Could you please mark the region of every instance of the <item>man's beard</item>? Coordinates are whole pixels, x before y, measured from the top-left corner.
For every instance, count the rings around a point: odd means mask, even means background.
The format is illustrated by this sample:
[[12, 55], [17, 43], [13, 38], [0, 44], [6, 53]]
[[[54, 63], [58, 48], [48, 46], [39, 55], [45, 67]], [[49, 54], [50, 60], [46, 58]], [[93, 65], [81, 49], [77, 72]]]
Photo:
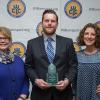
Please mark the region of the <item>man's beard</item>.
[[49, 32], [43, 28], [43, 32], [47, 35], [51, 35], [55, 34], [56, 30], [55, 28], [52, 32]]

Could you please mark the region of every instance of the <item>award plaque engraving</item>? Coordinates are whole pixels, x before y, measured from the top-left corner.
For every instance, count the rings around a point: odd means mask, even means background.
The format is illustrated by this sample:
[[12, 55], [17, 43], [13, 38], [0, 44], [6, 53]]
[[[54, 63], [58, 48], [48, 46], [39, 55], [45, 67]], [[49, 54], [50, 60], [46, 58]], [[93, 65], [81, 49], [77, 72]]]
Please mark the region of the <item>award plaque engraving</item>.
[[48, 84], [51, 86], [57, 85], [56, 84], [58, 81], [58, 74], [56, 70], [56, 66], [55, 65], [51, 63], [48, 67], [47, 80]]

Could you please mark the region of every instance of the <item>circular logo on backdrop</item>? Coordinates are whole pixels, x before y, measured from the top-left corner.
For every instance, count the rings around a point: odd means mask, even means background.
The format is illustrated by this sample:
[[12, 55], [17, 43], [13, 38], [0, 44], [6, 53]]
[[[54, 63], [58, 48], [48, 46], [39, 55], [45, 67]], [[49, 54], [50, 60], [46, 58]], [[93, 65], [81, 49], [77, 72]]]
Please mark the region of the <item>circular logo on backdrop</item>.
[[38, 35], [39, 36], [40, 36], [44, 33], [43, 32], [42, 22], [40, 22], [37, 26], [36, 30]]
[[71, 18], [75, 18], [79, 17], [82, 12], [82, 7], [81, 5], [78, 1], [74, 0], [70, 0], [72, 1], [68, 1], [65, 5], [64, 10], [67, 16]]
[[7, 10], [10, 15], [17, 18], [18, 17], [20, 17], [25, 13], [26, 9], [25, 3], [21, 0], [10, 0], [7, 5]]
[[21, 58], [24, 57], [26, 50], [25, 46], [23, 46], [25, 45], [19, 42], [13, 42], [10, 48], [10, 51], [15, 54], [21, 57]]
[[81, 48], [75, 41], [74, 43], [74, 47], [76, 52], [80, 51], [81, 49]]
[[95, 23], [98, 27], [100, 30], [100, 21], [99, 21]]

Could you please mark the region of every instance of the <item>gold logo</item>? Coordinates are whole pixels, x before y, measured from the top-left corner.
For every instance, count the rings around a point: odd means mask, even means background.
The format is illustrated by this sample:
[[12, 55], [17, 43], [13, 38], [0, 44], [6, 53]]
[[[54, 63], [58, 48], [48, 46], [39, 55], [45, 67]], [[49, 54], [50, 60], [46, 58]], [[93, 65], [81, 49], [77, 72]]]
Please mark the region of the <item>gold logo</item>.
[[14, 17], [20, 17], [25, 13], [26, 9], [25, 3], [21, 0], [10, 0], [7, 5], [7, 9], [9, 14]]
[[76, 52], [78, 52], [82, 49], [81, 48], [75, 41], [74, 43], [74, 47]]
[[97, 22], [96, 23], [96, 24], [100, 30], [100, 21], [99, 21]]
[[40, 36], [44, 33], [43, 32], [42, 22], [40, 22], [37, 26], [36, 30], [38, 35], [39, 36]]
[[10, 48], [10, 51], [15, 54], [21, 57], [21, 58], [24, 57], [26, 50], [25, 46], [23, 46], [25, 45], [19, 42], [13, 42]]
[[79, 17], [82, 12], [82, 8], [81, 4], [77, 1], [75, 0], [71, 0], [73, 1], [68, 1], [65, 5], [64, 10], [67, 16], [71, 18], [75, 18]]

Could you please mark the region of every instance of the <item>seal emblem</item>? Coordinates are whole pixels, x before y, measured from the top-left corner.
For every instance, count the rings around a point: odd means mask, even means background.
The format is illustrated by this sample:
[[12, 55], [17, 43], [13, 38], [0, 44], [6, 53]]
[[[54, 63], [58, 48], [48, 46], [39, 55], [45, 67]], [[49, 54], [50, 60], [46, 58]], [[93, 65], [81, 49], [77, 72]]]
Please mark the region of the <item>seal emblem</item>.
[[100, 30], [100, 21], [99, 21], [95, 23]]
[[26, 50], [26, 48], [23, 43], [17, 42], [13, 42], [10, 48], [10, 51], [15, 54], [21, 57], [22, 59], [24, 57]]
[[44, 33], [43, 32], [42, 22], [40, 22], [37, 26], [36, 30], [38, 35], [39, 36], [40, 36]]
[[82, 7], [80, 3], [79, 2], [75, 0], [70, 0], [72, 1], [68, 1], [65, 5], [64, 10], [66, 15], [71, 18], [75, 18], [79, 17], [82, 12]]
[[20, 17], [25, 13], [26, 9], [25, 3], [21, 0], [10, 0], [7, 5], [7, 10], [10, 15], [16, 18]]
[[74, 47], [76, 52], [80, 51], [81, 49], [81, 48], [75, 41], [74, 43]]

